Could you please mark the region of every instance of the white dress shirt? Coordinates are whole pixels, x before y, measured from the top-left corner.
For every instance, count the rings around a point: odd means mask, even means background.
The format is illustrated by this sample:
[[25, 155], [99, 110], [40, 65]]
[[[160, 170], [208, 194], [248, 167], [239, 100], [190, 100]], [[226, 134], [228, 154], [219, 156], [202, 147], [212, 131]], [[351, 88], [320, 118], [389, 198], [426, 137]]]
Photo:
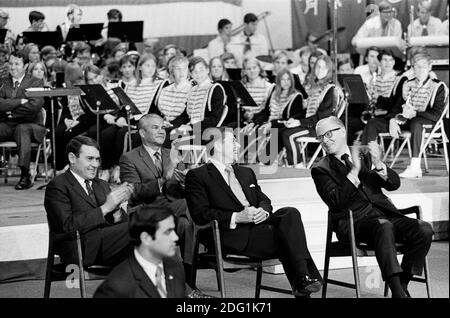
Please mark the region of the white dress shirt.
[[[227, 166], [223, 163], [214, 159], [211, 158], [210, 161], [217, 169], [224, 179], [227, 184], [229, 185], [228, 174], [225, 170]], [[236, 214], [240, 212], [234, 212], [232, 215], [230, 222], [230, 229], [235, 229], [237, 224], [236, 223]], [[270, 214], [266, 211], [266, 219], [268, 218]]]
[[[79, 183], [89, 197], [89, 193], [86, 186], [85, 179], [73, 171], [71, 169], [70, 171], [75, 178]], [[90, 185], [91, 185], [92, 188], [92, 181], [88, 180]]]
[[209, 59], [220, 56], [221, 55], [225, 52], [225, 47], [226, 45], [222, 38], [221, 38], [219, 34], [218, 36], [209, 42], [207, 47]]
[[[153, 283], [155, 287], [157, 287], [157, 286], [156, 279], [156, 271], [158, 266], [162, 268], [162, 277], [161, 277], [163, 289], [167, 292], [165, 277], [163, 264], [161, 261], [161, 263], [157, 265], [151, 262], [146, 260], [138, 251], [137, 249], [134, 249], [134, 255], [138, 263], [152, 282]], [[163, 299], [167, 296], [161, 294], [158, 288], [155, 289], [157, 289]]]

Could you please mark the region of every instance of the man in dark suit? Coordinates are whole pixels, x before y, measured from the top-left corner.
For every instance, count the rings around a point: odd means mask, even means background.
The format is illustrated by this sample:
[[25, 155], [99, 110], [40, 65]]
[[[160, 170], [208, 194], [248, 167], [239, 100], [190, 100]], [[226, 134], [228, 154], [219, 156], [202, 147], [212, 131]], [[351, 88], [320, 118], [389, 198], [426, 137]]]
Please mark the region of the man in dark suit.
[[185, 284], [184, 270], [180, 259], [176, 257], [176, 244], [178, 237], [175, 231], [174, 216], [169, 208], [157, 206], [142, 205], [134, 212], [130, 216], [129, 232], [131, 239], [135, 246], [134, 253], [116, 267], [94, 293], [94, 298], [186, 298], [188, 291]]
[[279, 258], [283, 265], [286, 274], [296, 296], [303, 297], [320, 290], [321, 286], [321, 277], [308, 251], [305, 233], [299, 211], [291, 207], [282, 208], [273, 213], [270, 199], [261, 191], [254, 173], [250, 168], [232, 165], [236, 159], [239, 146], [234, 137], [232, 130], [228, 128], [218, 128], [212, 143], [212, 156], [210, 162], [198, 168], [190, 170], [186, 176], [186, 199], [193, 219], [196, 224], [205, 224], [213, 220], [218, 220], [221, 231], [222, 247], [226, 253], [237, 253], [247, 256], [262, 259]]
[[[127, 216], [119, 206], [129, 199], [133, 190], [133, 186], [125, 183], [111, 191], [108, 183], [96, 177], [98, 168], [100, 162], [99, 147], [97, 143], [89, 137], [77, 136], [70, 141], [66, 149], [70, 168], [64, 173], [54, 178], [46, 188], [44, 204], [47, 214], [50, 231], [56, 233], [66, 233], [78, 230], [81, 236], [85, 266], [96, 265], [102, 265], [113, 266], [122, 261], [131, 253], [132, 249], [128, 233]], [[73, 244], [67, 244], [57, 249], [64, 264], [76, 263], [77, 257], [77, 251], [73, 248]]]
[[[408, 296], [407, 286], [413, 274], [420, 275], [422, 271], [425, 257], [428, 252], [432, 239], [433, 231], [430, 225], [426, 222], [406, 217], [400, 213], [387, 196], [382, 192], [382, 188], [392, 192], [400, 187], [400, 179], [396, 172], [389, 168], [380, 160], [381, 156], [379, 147], [375, 141], [369, 143], [366, 155], [361, 151], [365, 148], [358, 145], [353, 146], [351, 152], [347, 145], [345, 128], [342, 122], [337, 118], [332, 116], [323, 119], [316, 124], [316, 132], [322, 146], [327, 153], [312, 170], [312, 176], [318, 192], [322, 199], [328, 206], [334, 218], [334, 228], [339, 240], [348, 241], [349, 231], [348, 209], [352, 211], [354, 218], [355, 233], [357, 241], [366, 243], [373, 246], [383, 279], [387, 281], [394, 297], [404, 297]], [[402, 265], [399, 265], [396, 255], [395, 242], [400, 242], [404, 244]]]
[[158, 115], [152, 113], [141, 118], [138, 125], [139, 133], [142, 141], [142, 145], [123, 155], [120, 160], [120, 180], [134, 184], [135, 191], [128, 204], [131, 210], [143, 204], [147, 204], [158, 205], [171, 208], [176, 218], [177, 227], [176, 228], [177, 233], [180, 238], [180, 244], [183, 260], [187, 265], [191, 264], [193, 228], [191, 220], [184, 197], [183, 182], [184, 184], [184, 176], [181, 171], [182, 168], [180, 163], [181, 159], [174, 145], [171, 149], [167, 149], [162, 146], [166, 137], [166, 132], [163, 119]]
[[17, 143], [19, 156], [18, 165], [21, 170], [21, 177], [15, 189], [20, 190], [27, 189], [33, 186], [29, 173], [31, 152], [31, 142], [42, 142], [46, 132], [41, 111], [44, 102], [44, 98], [29, 98], [25, 96], [25, 90], [29, 88], [43, 87], [42, 80], [35, 78], [30, 75], [25, 74], [25, 61], [28, 59], [21, 53], [11, 54], [9, 61], [9, 76], [0, 79], [0, 142], [13, 140]]

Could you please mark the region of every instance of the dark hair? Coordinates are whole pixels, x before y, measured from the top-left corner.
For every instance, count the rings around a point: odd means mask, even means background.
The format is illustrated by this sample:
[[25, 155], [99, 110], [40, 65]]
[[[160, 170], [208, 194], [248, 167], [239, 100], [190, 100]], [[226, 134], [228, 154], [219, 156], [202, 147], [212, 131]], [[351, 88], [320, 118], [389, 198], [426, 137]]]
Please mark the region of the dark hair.
[[192, 72], [197, 64], [203, 64], [205, 67], [209, 69], [208, 63], [201, 57], [197, 56], [193, 56], [195, 57], [190, 58], [188, 66], [190, 72]]
[[107, 17], [109, 21], [109, 19], [118, 18], [120, 22], [121, 20], [122, 22], [122, 15], [121, 11], [120, 11], [117, 9], [112, 9], [107, 12]]
[[372, 47], [369, 47], [366, 51], [364, 58], [364, 60], [365, 62], [368, 57], [370, 51], [374, 51], [378, 52], [379, 55], [380, 51], [380, 48], [379, 48], [375, 46], [370, 46]]
[[386, 55], [386, 56], [390, 56], [395, 59], [394, 54], [392, 50], [381, 50], [379, 53], [378, 57], [377, 57], [379, 61], [381, 61], [383, 56]]
[[223, 53], [220, 57], [222, 60], [222, 61], [226, 62], [228, 60], [234, 59], [235, 61], [235, 57], [234, 54], [229, 52], [227, 52]]
[[129, 225], [129, 229], [130, 241], [136, 246], [141, 245], [140, 235], [144, 232], [148, 233], [154, 240], [155, 234], [159, 227], [159, 222], [164, 220], [171, 216], [174, 217], [173, 212], [169, 208], [156, 205], [142, 205], [135, 212], [130, 215]]
[[226, 26], [230, 24], [232, 24], [230, 20], [226, 19], [221, 19], [220, 21], [219, 19], [218, 25], [217, 27], [219, 31], [223, 29]]
[[351, 58], [347, 57], [343, 57], [343, 58], [338, 59], [337, 68], [338, 69], [342, 66], [346, 64], [350, 64], [351, 68], [355, 67], [354, 66], [352, 61]]
[[173, 48], [174, 49], [178, 52], [179, 51], [178, 47], [174, 44], [170, 44], [166, 45], [163, 49], [163, 54], [166, 55], [168, 50]]
[[70, 140], [66, 147], [66, 157], [68, 158], [69, 153], [73, 153], [74, 155], [78, 157], [80, 153], [81, 148], [83, 145], [88, 146], [95, 147], [100, 152], [100, 148], [97, 142], [91, 138], [86, 136], [76, 136]]
[[74, 55], [75, 57], [79, 55], [81, 53], [87, 52], [91, 52], [91, 49], [89, 45], [83, 42], [80, 42], [76, 44], [74, 48]]
[[258, 21], [258, 19], [256, 15], [252, 13], [247, 13], [244, 17], [244, 23], [247, 23], [254, 22]]
[[35, 21], [44, 20], [45, 19], [45, 15], [42, 13], [38, 11], [31, 11], [29, 14], [29, 19], [30, 23], [34, 23], [32, 22]]
[[84, 77], [85, 82], [88, 83], [88, 73], [93, 73], [97, 75], [101, 75], [101, 70], [96, 66], [91, 64], [87, 64], [83, 69]]
[[22, 51], [12, 52], [10, 55], [10, 57], [13, 56], [16, 58], [22, 59], [22, 60], [24, 64], [28, 63], [28, 58], [23, 51], [22, 49]]
[[130, 56], [132, 55], [125, 55], [121, 57], [119, 63], [119, 67], [123, 67], [122, 66], [127, 63], [131, 63], [134, 67], [136, 67], [135, 63], [132, 57]]

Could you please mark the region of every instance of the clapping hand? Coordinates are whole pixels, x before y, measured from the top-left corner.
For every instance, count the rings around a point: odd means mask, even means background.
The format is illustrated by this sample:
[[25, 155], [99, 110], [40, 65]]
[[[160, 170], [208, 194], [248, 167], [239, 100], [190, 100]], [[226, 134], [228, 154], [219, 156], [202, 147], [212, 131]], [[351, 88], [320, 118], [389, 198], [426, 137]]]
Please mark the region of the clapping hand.
[[351, 148], [351, 154], [353, 166], [351, 172], [353, 174], [357, 176], [359, 173], [361, 169], [361, 165], [360, 150], [361, 143], [355, 141], [352, 147]]

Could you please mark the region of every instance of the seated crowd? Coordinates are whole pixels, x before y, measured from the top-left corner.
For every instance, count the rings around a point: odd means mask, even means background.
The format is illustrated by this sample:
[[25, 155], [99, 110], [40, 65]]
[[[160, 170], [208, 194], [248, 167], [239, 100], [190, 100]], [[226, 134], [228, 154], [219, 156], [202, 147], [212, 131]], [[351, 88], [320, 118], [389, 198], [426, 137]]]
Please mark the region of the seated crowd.
[[[85, 266], [98, 265], [117, 266], [95, 293], [95, 297], [186, 297], [195, 294], [195, 286], [189, 286], [193, 252], [192, 242], [194, 225], [218, 221], [225, 251], [261, 259], [280, 258], [294, 296], [304, 298], [321, 289], [322, 279], [310, 254], [300, 213], [296, 208], [286, 207], [273, 211], [270, 199], [263, 193], [253, 170], [234, 163], [258, 163], [262, 165], [281, 165], [283, 160], [288, 167], [304, 169], [299, 141], [301, 137], [315, 137], [327, 154], [311, 170], [319, 194], [332, 212], [354, 210], [358, 239], [374, 245], [383, 276], [395, 297], [408, 297], [407, 287], [412, 275], [420, 274], [431, 242], [432, 229], [429, 223], [405, 220], [380, 189], [397, 190], [401, 178], [421, 178], [420, 155], [424, 124], [435, 124], [441, 116], [448, 98], [448, 87], [431, 72], [431, 57], [425, 48], [412, 48], [409, 53], [411, 68], [405, 72], [396, 71], [394, 52], [373, 47], [366, 50], [365, 63], [354, 70], [351, 58], [340, 59], [337, 66], [338, 74], [360, 74], [369, 100], [367, 105], [348, 105], [348, 125], [344, 127], [341, 109], [347, 102], [340, 83], [333, 83], [333, 62], [326, 52], [311, 42], [298, 51], [298, 64], [293, 63], [285, 51], [275, 52], [268, 62], [260, 56], [269, 54], [265, 37], [256, 33], [259, 19], [251, 13], [244, 16], [244, 30], [236, 36], [231, 35], [232, 23], [225, 18], [218, 22], [219, 35], [208, 44], [209, 60], [198, 56], [188, 57], [183, 49], [171, 44], [157, 51], [154, 38], [146, 40], [144, 51], [139, 53], [134, 44], [106, 37], [94, 42], [67, 42], [60, 48], [23, 43], [23, 37], [8, 33], [0, 49], [0, 141], [16, 141], [21, 175], [15, 189], [24, 190], [33, 186], [30, 170], [31, 143], [42, 141], [54, 125], [54, 177], [46, 188], [45, 204], [50, 230], [58, 234], [80, 230]], [[405, 130], [411, 131], [412, 157], [409, 167], [399, 175], [382, 162], [376, 136], [386, 131], [396, 139]], [[107, 93], [112, 111], [100, 114], [86, 95], [72, 95], [55, 99], [55, 113], [49, 98], [27, 97], [26, 89], [41, 87], [74, 88], [81, 84], [97, 85]], [[191, 144], [206, 146], [209, 161], [199, 166], [189, 161], [180, 147]], [[81, 22], [82, 9], [71, 4], [67, 9], [67, 20], [57, 27], [63, 37]], [[31, 11], [29, 31], [48, 31], [44, 13]], [[402, 242], [408, 245], [401, 266], [396, 259], [394, 230], [402, 233]], [[60, 247], [62, 262], [75, 263], [76, 251]], [[136, 106], [137, 111], [130, 113], [116, 91], [122, 90]], [[236, 88], [249, 94], [255, 105], [242, 104]], [[122, 21], [122, 15], [118, 9], [108, 11], [108, 22]], [[351, 144], [367, 146], [369, 153], [363, 156], [350, 150]], [[429, 18], [429, 7], [420, 1], [421, 21]], [[432, 18], [428, 32], [446, 29]], [[362, 36], [373, 26], [368, 19], [356, 36]], [[348, 230], [338, 222], [338, 236], [344, 237]], [[0, 168], [7, 166], [7, 158], [1, 157]], [[412, 24], [409, 32], [418, 32], [419, 26]], [[395, 33], [397, 24], [388, 19], [393, 26], [388, 29]], [[212, 237], [204, 241], [206, 248], [211, 245]], [[380, 3], [380, 13], [388, 10]], [[7, 13], [0, 9], [0, 19]]]

